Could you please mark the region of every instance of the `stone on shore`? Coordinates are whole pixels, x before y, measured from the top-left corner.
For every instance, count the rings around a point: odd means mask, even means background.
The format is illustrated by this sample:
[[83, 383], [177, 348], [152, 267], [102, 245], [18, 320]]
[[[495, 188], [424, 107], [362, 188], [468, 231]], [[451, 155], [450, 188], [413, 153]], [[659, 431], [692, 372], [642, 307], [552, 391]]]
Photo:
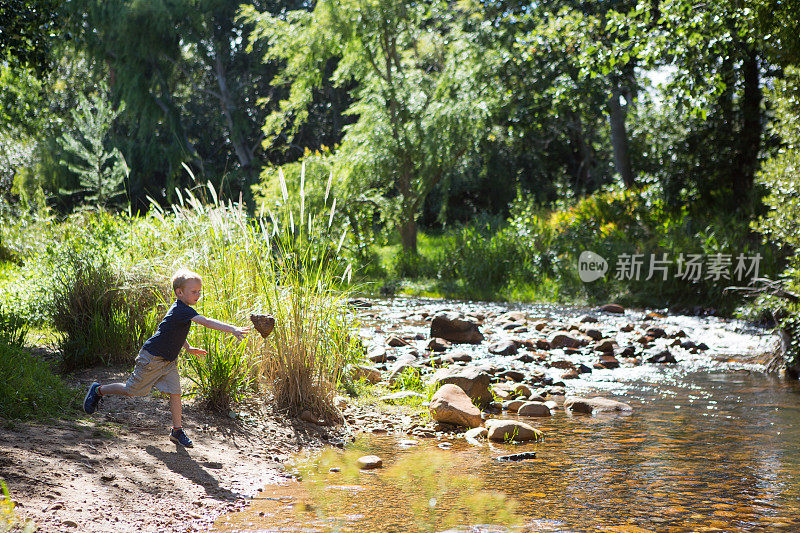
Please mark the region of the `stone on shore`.
[[444, 339], [452, 343], [458, 343], [479, 344], [485, 339], [479, 328], [478, 323], [466, 318], [462, 315], [458, 313], [449, 312], [440, 314], [434, 317], [431, 323], [430, 337], [436, 337]]
[[444, 339], [435, 337], [431, 339], [428, 343], [427, 348], [429, 351], [440, 352], [446, 351], [447, 349], [451, 347], [451, 343]]
[[482, 422], [481, 412], [472, 402], [469, 396], [465, 393], [463, 389], [453, 384], [445, 384], [434, 394], [429, 405], [429, 410], [432, 418], [438, 422], [442, 422], [471, 428], [475, 428], [480, 426]]
[[617, 304], [610, 303], [599, 307], [598, 310], [602, 312], [610, 313], [615, 314], [624, 314], [624, 309], [621, 305]]
[[576, 412], [589, 414], [601, 412], [631, 412], [632, 408], [629, 404], [601, 397], [586, 398], [578, 397], [567, 397], [564, 402], [564, 408]]
[[380, 382], [382, 378], [381, 372], [377, 369], [369, 366], [360, 365], [352, 367], [351, 371], [351, 375], [355, 380], [364, 379], [373, 384]]
[[521, 442], [541, 439], [544, 434], [526, 423], [510, 420], [491, 419], [486, 421], [487, 435], [488, 439], [496, 442], [513, 441]]
[[456, 385], [464, 391], [470, 398], [479, 402], [479, 405], [485, 405], [492, 401], [492, 396], [489, 390], [491, 382], [491, 376], [487, 373], [476, 367], [450, 367], [437, 370], [432, 377], [433, 381], [441, 385], [450, 384]]

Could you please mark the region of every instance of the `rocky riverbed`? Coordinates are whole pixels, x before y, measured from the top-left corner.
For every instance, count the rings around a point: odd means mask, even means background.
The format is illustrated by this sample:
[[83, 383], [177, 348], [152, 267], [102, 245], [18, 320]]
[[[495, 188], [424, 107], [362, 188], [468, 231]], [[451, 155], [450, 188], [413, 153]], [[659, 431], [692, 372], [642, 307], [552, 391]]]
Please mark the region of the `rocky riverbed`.
[[[610, 307], [589, 309], [541, 305], [520, 306], [410, 299], [396, 299], [355, 303], [369, 363], [354, 372], [384, 389], [414, 368], [434, 392], [431, 403], [401, 390], [383, 396], [386, 404], [413, 402], [431, 415], [398, 411], [343, 398], [340, 404], [349, 428], [361, 435], [325, 460], [320, 480], [311, 485], [293, 480], [264, 487], [264, 498], [242, 512], [226, 515], [214, 524], [219, 531], [377, 531], [438, 531], [460, 524], [458, 531], [502, 531], [509, 522], [465, 514], [464, 498], [480, 490], [514, 500], [518, 531], [658, 531], [793, 530], [800, 525], [799, 455], [800, 387], [762, 371], [778, 340], [770, 332], [735, 320]], [[309, 458], [302, 454], [289, 463], [290, 470]], [[358, 457], [371, 467], [359, 472]], [[454, 512], [463, 518], [447, 522]]]

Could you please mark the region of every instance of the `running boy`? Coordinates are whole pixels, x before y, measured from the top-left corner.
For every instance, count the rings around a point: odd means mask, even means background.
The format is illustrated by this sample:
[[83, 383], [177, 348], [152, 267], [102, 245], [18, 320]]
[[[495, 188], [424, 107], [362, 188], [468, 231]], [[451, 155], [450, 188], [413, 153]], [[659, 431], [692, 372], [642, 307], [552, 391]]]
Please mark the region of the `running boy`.
[[173, 427], [170, 433], [170, 440], [185, 447], [193, 447], [192, 442], [183, 431], [181, 419], [181, 394], [177, 363], [181, 347], [194, 356], [207, 354], [205, 350], [189, 345], [187, 338], [192, 322], [217, 330], [232, 334], [240, 340], [249, 332], [250, 327], [237, 327], [200, 315], [192, 306], [196, 305], [202, 293], [202, 279], [198, 274], [186, 269], [179, 269], [172, 278], [172, 284], [176, 299], [159, 325], [156, 333], [144, 343], [136, 359], [133, 372], [126, 383], [114, 383], [102, 385], [96, 382], [92, 383], [85, 397], [83, 408], [88, 415], [94, 413], [102, 397], [108, 395], [146, 396], [153, 386], [165, 393], [169, 394], [169, 404], [172, 417]]

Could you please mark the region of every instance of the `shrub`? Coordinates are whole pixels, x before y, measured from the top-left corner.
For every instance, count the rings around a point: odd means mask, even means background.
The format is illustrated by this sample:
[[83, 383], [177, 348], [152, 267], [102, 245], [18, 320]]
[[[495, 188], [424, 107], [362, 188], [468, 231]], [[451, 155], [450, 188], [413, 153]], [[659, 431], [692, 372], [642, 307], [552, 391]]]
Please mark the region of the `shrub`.
[[148, 280], [127, 279], [116, 271], [106, 260], [77, 255], [69, 259], [60, 273], [55, 292], [53, 315], [54, 325], [61, 334], [59, 343], [65, 369], [69, 370], [102, 364], [106, 365], [132, 362], [141, 345], [154, 332], [155, 324], [156, 305], [162, 297], [156, 284]]
[[0, 418], [9, 419], [41, 419], [61, 414], [76, 400], [79, 393], [67, 386], [59, 377], [54, 374], [47, 363], [36, 358], [26, 352], [21, 347], [0, 344], [0, 373], [3, 377], [0, 381]]

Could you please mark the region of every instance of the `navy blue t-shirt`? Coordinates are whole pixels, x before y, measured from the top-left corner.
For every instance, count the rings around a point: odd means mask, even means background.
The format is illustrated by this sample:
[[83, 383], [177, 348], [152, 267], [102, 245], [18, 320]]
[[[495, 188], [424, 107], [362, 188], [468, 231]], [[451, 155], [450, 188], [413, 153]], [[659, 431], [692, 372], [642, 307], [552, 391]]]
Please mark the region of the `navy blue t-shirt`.
[[144, 343], [142, 348], [151, 354], [170, 361], [176, 360], [187, 338], [191, 325], [191, 319], [199, 314], [195, 309], [177, 299], [168, 310], [166, 315], [159, 325], [156, 333]]

